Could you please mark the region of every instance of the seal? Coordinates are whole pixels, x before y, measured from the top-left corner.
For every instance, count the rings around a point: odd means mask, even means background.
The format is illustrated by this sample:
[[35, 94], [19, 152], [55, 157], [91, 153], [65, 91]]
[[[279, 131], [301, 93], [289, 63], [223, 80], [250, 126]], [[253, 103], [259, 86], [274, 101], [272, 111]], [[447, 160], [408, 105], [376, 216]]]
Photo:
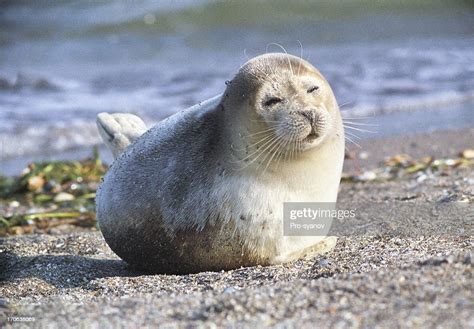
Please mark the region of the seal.
[[[344, 131], [337, 102], [329, 84], [320, 72], [308, 62], [295, 56], [278, 53], [272, 53], [255, 57], [244, 64], [232, 80], [228, 82], [224, 93], [165, 119], [137, 138], [145, 124], [139, 124], [138, 131], [123, 129], [114, 116], [99, 115], [98, 126], [115, 155], [121, 153], [113, 162], [97, 193], [97, 219], [104, 238], [114, 252], [131, 265], [156, 273], [189, 273], [235, 269], [244, 266], [279, 264], [331, 250], [336, 242], [335, 237], [315, 236], [288, 236], [283, 234], [283, 202], [336, 202], [344, 156]], [[130, 144], [114, 143], [113, 136], [123, 134]]]

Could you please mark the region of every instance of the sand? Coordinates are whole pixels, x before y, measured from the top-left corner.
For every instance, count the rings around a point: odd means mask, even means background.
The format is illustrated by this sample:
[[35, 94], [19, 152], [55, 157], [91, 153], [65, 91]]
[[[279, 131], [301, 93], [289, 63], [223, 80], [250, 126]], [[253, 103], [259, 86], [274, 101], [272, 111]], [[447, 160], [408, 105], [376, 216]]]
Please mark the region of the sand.
[[[473, 238], [470, 232], [465, 236], [354, 236], [340, 238], [335, 249], [327, 254], [279, 266], [244, 268], [226, 272], [209, 272], [182, 276], [145, 274], [134, 271], [112, 253], [98, 232], [75, 232], [66, 234], [13, 236], [0, 241], [0, 327], [100, 327], [104, 328], [161, 326], [168, 327], [287, 327], [308, 328], [319, 327], [342, 328], [350, 327], [387, 328], [409, 327], [472, 328], [474, 324], [472, 286], [472, 256]], [[339, 196], [340, 202], [398, 200], [438, 201], [468, 199], [472, 203], [474, 199], [474, 174], [472, 168], [453, 168], [450, 172], [433, 173], [421, 182], [410, 176], [387, 182], [342, 183]], [[355, 166], [352, 159], [346, 162], [346, 172], [370, 170], [386, 156], [404, 152], [416, 156], [453, 156], [465, 148], [472, 147], [473, 130], [463, 130], [380, 140], [365, 141], [360, 152], [366, 152]], [[444, 142], [440, 143], [426, 143], [426, 139]]]

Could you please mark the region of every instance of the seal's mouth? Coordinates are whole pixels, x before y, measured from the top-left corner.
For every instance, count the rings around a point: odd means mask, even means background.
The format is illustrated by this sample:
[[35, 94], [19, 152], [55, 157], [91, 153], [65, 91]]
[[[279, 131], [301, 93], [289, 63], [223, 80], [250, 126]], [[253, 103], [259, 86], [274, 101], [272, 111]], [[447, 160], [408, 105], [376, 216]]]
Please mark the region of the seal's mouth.
[[310, 143], [321, 137], [322, 133], [322, 128], [325, 124], [325, 120], [313, 112], [300, 112], [300, 114], [307, 123], [307, 124], [310, 128], [310, 132], [307, 136], [303, 138], [303, 141], [306, 142]]
[[313, 128], [310, 133], [310, 135], [309, 133], [305, 139], [305, 141], [309, 142], [313, 142], [315, 140], [319, 137], [320, 137], [320, 133], [319, 135]]

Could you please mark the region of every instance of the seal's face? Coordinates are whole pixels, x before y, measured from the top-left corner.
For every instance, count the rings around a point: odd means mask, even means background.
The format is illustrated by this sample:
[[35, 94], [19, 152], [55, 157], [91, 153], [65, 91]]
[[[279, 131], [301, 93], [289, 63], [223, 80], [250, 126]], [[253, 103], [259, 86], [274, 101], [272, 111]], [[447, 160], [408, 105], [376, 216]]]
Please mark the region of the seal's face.
[[[273, 163], [277, 164], [296, 158], [302, 153], [312, 149], [316, 150], [328, 141], [339, 140], [344, 138], [341, 118], [336, 100], [328, 83], [318, 70], [306, 61], [294, 56], [278, 53], [257, 56], [244, 64], [233, 80], [229, 83], [223, 98], [222, 111], [227, 118], [226, 122], [232, 123], [227, 131], [234, 133], [232, 150], [240, 163], [255, 164], [255, 166], [267, 168]], [[224, 108], [239, 109], [235, 111], [224, 111]]]
[[282, 147], [289, 148], [297, 147], [301, 152], [315, 147], [323, 142], [334, 126], [334, 113], [333, 94], [327, 82], [316, 72], [307, 71], [303, 74], [295, 74], [290, 70], [280, 69], [279, 71], [269, 75], [261, 85], [256, 97], [256, 112], [269, 129], [274, 129], [274, 133], [283, 143]]

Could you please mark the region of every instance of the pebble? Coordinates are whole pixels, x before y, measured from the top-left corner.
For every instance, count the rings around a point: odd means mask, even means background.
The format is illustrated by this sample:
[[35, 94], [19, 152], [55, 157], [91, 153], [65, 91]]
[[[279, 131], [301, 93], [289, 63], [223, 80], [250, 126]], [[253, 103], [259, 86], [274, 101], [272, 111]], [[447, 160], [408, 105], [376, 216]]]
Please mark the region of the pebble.
[[53, 198], [54, 202], [64, 202], [71, 201], [75, 199], [74, 195], [64, 192], [62, 192], [58, 194]]
[[474, 149], [467, 149], [463, 151], [462, 151], [460, 155], [462, 155], [460, 156], [466, 159], [474, 159]]
[[228, 287], [226, 288], [225, 288], [223, 292], [226, 293], [235, 293], [237, 290], [233, 287]]
[[329, 266], [329, 262], [325, 259], [321, 259], [318, 263], [319, 266], [323, 267], [327, 267]]
[[28, 190], [32, 191], [36, 191], [42, 188], [45, 183], [45, 179], [39, 176], [33, 176], [28, 179]]
[[420, 174], [416, 179], [418, 183], [420, 183], [426, 180], [429, 177], [425, 174]]
[[368, 152], [362, 152], [360, 153], [359, 154], [359, 158], [363, 160], [367, 159], [369, 156]]
[[365, 171], [364, 173], [358, 176], [357, 175], [357, 180], [364, 181], [370, 181], [376, 179], [376, 173], [372, 171]]
[[453, 159], [446, 159], [445, 164], [448, 166], [452, 166], [456, 164], [456, 161]]

